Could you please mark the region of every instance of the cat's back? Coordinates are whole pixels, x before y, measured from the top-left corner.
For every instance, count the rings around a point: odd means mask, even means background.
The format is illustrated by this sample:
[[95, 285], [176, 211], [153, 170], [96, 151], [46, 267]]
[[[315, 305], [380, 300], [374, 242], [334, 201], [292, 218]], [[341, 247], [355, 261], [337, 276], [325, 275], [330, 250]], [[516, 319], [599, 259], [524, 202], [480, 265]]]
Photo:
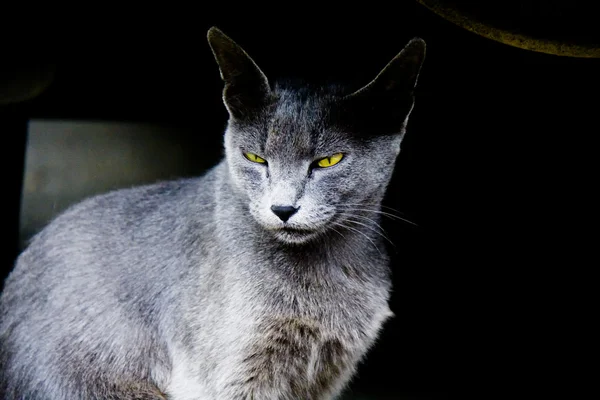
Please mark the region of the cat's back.
[[34, 237], [17, 260], [16, 266], [6, 282], [6, 290], [28, 277], [38, 276], [46, 278], [61, 277], [63, 281], [80, 276], [100, 266], [103, 273], [118, 272], [132, 272], [137, 267], [147, 268], [164, 257], [173, 258], [175, 254], [168, 254], [185, 245], [179, 241], [185, 236], [190, 240], [199, 240], [202, 235], [202, 223], [209, 222], [214, 206], [211, 188], [211, 173], [202, 178], [168, 181], [137, 187], [117, 190], [89, 198], [70, 207], [59, 215]]

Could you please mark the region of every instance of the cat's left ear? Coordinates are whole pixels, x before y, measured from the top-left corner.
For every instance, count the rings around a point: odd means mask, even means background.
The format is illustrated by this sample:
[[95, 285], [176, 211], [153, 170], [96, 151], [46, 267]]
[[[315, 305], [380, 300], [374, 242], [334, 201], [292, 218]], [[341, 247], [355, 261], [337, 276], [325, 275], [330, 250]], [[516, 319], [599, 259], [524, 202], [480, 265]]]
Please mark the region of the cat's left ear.
[[224, 102], [231, 116], [237, 118], [243, 118], [248, 115], [252, 115], [255, 110], [263, 105], [269, 99], [271, 92], [268, 79], [246, 52], [236, 43], [216, 27], [211, 27], [208, 32], [207, 38], [220, 70], [221, 77], [225, 84], [223, 95]]
[[343, 103], [347, 112], [354, 114], [357, 120], [355, 124], [361, 130], [370, 131], [377, 130], [380, 134], [401, 133], [414, 104], [414, 91], [425, 56], [426, 45], [424, 40], [414, 37], [404, 48], [400, 53], [396, 55], [374, 79], [365, 86], [344, 98]]
[[425, 57], [426, 44], [424, 40], [419, 38], [413, 38], [404, 48], [399, 54], [394, 57], [376, 77], [368, 84], [349, 96], [367, 95], [371, 93], [376, 94], [382, 94], [388, 92], [400, 92], [411, 93], [416, 86], [419, 73]]

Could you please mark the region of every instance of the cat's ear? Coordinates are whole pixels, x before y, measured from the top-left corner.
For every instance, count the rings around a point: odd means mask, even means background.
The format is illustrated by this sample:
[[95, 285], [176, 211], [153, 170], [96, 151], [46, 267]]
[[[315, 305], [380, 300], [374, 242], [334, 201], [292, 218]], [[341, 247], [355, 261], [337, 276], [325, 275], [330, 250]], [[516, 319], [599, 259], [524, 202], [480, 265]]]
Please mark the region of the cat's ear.
[[367, 85], [350, 95], [351, 96], [366, 95], [373, 94], [380, 95], [389, 92], [400, 92], [411, 93], [416, 86], [418, 77], [425, 55], [426, 46], [425, 41], [419, 38], [413, 38], [404, 48], [400, 53], [395, 56], [375, 78]]
[[268, 80], [262, 71], [243, 49], [215, 26], [208, 30], [207, 38], [219, 68], [221, 77], [225, 84], [223, 95], [224, 102], [231, 116], [237, 118], [242, 118], [247, 115], [251, 115], [253, 111], [262, 106], [269, 99], [271, 92]]
[[379, 133], [394, 133], [402, 131], [412, 109], [414, 100], [414, 91], [425, 56], [426, 42], [419, 38], [413, 38], [400, 53], [396, 55], [374, 79], [365, 86], [344, 98], [345, 109], [361, 120], [365, 127], [378, 127]]

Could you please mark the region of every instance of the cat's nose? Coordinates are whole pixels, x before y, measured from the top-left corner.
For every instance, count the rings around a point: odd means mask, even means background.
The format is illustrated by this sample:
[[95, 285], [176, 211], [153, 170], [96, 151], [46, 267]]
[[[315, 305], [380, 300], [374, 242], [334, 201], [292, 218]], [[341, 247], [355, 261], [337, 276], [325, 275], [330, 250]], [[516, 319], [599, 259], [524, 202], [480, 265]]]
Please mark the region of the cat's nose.
[[272, 212], [284, 222], [286, 222], [292, 215], [298, 211], [299, 207], [297, 208], [296, 208], [292, 206], [280, 206], [272, 205], [271, 208]]

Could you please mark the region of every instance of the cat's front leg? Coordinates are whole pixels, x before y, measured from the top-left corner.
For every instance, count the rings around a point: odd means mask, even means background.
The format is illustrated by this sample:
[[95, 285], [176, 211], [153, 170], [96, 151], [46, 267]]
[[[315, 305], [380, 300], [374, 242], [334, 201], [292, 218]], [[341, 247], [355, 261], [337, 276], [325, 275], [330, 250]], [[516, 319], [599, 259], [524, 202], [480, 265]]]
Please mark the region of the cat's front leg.
[[233, 369], [230, 381], [222, 389], [223, 399], [265, 400], [329, 400], [350, 377], [352, 366], [350, 354], [342, 341], [327, 334], [318, 324], [311, 320], [298, 318], [273, 318], [260, 325], [256, 337], [247, 350], [239, 366]]

